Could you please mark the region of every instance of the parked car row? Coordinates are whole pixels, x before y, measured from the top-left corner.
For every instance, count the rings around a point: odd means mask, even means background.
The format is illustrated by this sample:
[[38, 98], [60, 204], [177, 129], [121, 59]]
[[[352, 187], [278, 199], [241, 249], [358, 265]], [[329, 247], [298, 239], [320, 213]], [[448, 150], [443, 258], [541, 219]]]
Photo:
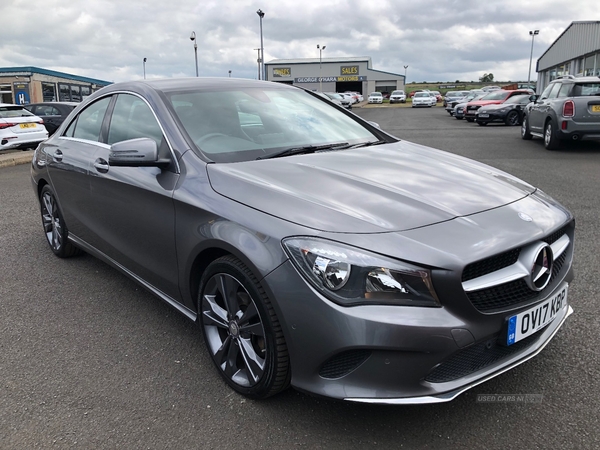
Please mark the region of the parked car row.
[[470, 122], [477, 122], [479, 125], [484, 126], [492, 122], [502, 122], [508, 125], [518, 125], [522, 123], [524, 107], [531, 101], [532, 91], [527, 89], [521, 90], [489, 90], [486, 92], [482, 90], [473, 90], [467, 95], [461, 99], [453, 98], [449, 98], [447, 101], [446, 111], [457, 119], [465, 119]]
[[13, 149], [28, 149], [36, 146], [54, 133], [69, 114], [78, 104], [73, 102], [45, 102], [35, 104], [21, 105], [0, 103], [0, 150]]

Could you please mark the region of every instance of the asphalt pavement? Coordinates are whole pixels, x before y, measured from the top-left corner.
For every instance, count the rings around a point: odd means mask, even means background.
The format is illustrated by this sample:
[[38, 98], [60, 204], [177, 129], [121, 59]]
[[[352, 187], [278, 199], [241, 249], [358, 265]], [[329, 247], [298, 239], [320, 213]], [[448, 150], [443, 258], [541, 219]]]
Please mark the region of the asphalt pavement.
[[[31, 187], [28, 164], [0, 167], [0, 401], [0, 449], [74, 448], [183, 449], [362, 449], [366, 448], [421, 449], [479, 448], [494, 449], [600, 449], [600, 334], [599, 303], [600, 224], [600, 145], [586, 142], [555, 153], [544, 150], [541, 140], [521, 141], [518, 128], [492, 125], [483, 127], [450, 118], [440, 107], [431, 109], [389, 108], [362, 108], [354, 111], [398, 137], [476, 159], [507, 171], [543, 189], [573, 211], [577, 220], [575, 263], [576, 277], [569, 290], [569, 301], [575, 311], [553, 341], [536, 358], [444, 404], [417, 406], [379, 406], [347, 403], [312, 397], [291, 389], [266, 401], [252, 401], [235, 394], [221, 381], [208, 356], [198, 327], [126, 277], [89, 255], [63, 260], [52, 255], [42, 232], [39, 209]], [[503, 394], [502, 402], [485, 403], [476, 401], [482, 394]], [[524, 403], [511, 400], [517, 394], [536, 394], [541, 401]]]

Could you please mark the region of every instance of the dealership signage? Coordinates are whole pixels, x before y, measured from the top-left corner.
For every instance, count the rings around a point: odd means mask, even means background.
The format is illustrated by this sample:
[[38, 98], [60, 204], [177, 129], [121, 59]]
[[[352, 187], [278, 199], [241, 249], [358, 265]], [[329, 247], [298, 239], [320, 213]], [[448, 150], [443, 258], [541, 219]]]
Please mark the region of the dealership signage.
[[291, 77], [291, 68], [287, 67], [285, 68], [281, 67], [283, 68], [273, 68], [273, 76], [276, 77]]
[[364, 76], [334, 76], [332, 77], [305, 77], [295, 78], [294, 81], [296, 83], [307, 83], [330, 82], [349, 82], [366, 81], [368, 77]]
[[21, 105], [26, 105], [30, 103], [29, 87], [29, 83], [14, 82], [14, 91], [15, 103]]
[[340, 74], [343, 76], [348, 75], [358, 75], [359, 73], [359, 68], [358, 64], [353, 66], [341, 66], [340, 70]]
[[439, 85], [438, 88], [441, 89], [453, 89], [462, 88], [462, 89], [466, 88], [466, 85], [462, 84], [450, 84], [446, 85]]

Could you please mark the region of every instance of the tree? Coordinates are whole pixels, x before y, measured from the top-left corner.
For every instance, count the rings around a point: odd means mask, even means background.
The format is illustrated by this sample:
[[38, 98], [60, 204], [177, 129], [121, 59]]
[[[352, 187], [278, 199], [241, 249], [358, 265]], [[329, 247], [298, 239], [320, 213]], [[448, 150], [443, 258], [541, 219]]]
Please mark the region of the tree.
[[478, 80], [481, 82], [493, 82], [494, 80], [494, 75], [491, 73], [484, 73], [484, 75]]

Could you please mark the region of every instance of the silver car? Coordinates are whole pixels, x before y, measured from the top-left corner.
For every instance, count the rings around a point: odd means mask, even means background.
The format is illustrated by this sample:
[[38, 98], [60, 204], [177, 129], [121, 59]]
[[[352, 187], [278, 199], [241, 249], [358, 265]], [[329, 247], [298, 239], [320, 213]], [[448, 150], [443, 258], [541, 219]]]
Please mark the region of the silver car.
[[414, 403], [443, 402], [536, 356], [551, 340], [572, 311], [568, 296], [572, 274], [574, 219], [570, 212], [542, 191], [506, 173], [480, 163], [434, 149], [402, 141], [314, 93], [278, 83], [247, 80], [190, 78], [116, 83], [98, 91], [78, 105], [53, 136], [38, 147], [32, 161], [32, 185], [40, 206], [42, 229], [52, 252], [62, 259], [86, 251], [124, 273], [201, 327], [207, 350], [219, 375], [235, 392], [258, 399], [274, 395], [290, 386], [314, 394], [363, 403]]
[[543, 138], [546, 149], [551, 150], [558, 149], [562, 142], [569, 140], [573, 141], [591, 139], [600, 140], [600, 77], [595, 76], [578, 78], [569, 75], [557, 79], [550, 83], [539, 96], [534, 97], [535, 101], [527, 106], [522, 124], [521, 135], [523, 139], [528, 140], [534, 136]]

